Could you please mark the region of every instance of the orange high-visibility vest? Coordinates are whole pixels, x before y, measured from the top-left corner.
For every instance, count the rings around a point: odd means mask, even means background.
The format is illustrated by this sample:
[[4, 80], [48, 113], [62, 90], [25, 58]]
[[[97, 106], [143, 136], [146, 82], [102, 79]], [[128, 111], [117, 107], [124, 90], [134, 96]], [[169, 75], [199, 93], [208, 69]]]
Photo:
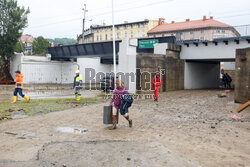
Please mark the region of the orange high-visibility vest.
[[23, 74], [22, 73], [18, 74], [20, 73], [16, 73], [16, 76], [15, 83], [16, 81], [15, 88], [19, 88], [23, 89]]

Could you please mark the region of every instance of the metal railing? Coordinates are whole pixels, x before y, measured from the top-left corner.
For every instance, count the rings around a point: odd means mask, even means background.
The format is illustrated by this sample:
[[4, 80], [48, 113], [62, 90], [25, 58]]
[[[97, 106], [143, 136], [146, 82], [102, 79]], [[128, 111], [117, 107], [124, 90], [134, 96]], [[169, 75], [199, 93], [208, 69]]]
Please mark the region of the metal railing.
[[233, 26], [240, 34], [240, 36], [250, 36], [250, 24], [245, 24], [247, 25], [243, 25]]
[[201, 31], [197, 31], [198, 32], [193, 31], [192, 33], [187, 32], [183, 33], [179, 32], [180, 33], [176, 33], [172, 34], [176, 37], [176, 42], [179, 43], [181, 43], [191, 41], [197, 42], [202, 41], [211, 41], [218, 38], [227, 38], [239, 36], [250, 36], [250, 24], [245, 24], [247, 25], [243, 25], [233, 26], [233, 28], [237, 31], [230, 31], [222, 29], [215, 29], [211, 31], [202, 31], [204, 33], [201, 33]]

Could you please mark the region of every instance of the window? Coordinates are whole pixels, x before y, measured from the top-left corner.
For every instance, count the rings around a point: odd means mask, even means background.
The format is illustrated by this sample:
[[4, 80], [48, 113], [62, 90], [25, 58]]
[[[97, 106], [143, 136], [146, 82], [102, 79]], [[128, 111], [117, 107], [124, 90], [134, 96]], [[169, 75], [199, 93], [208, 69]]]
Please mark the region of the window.
[[190, 34], [193, 34], [193, 31], [190, 31]]
[[200, 37], [200, 40], [203, 41], [204, 41], [204, 36]]
[[142, 37], [146, 36], [145, 35], [145, 31], [143, 29], [142, 33]]
[[225, 30], [222, 30], [222, 33], [225, 33]]
[[140, 32], [139, 30], [137, 36], [140, 37]]
[[140, 28], [140, 24], [138, 24], [138, 28]]
[[204, 30], [201, 30], [200, 33], [203, 34], [204, 34]]
[[127, 38], [127, 31], [125, 31], [125, 38]]
[[216, 33], [220, 33], [220, 30], [216, 30]]
[[105, 34], [105, 40], [108, 40], [108, 36], [109, 35]]
[[119, 32], [117, 32], [117, 39], [121, 38], [119, 36]]
[[100, 35], [100, 39], [102, 42], [102, 35]]
[[99, 40], [99, 36], [97, 34], [96, 38], [97, 42]]
[[143, 29], [145, 26], [144, 22], [142, 25]]
[[166, 35], [162, 34], [162, 38], [163, 37]]
[[133, 36], [133, 31], [131, 31], [131, 38], [133, 38], [134, 34]]
[[110, 35], [110, 39], [111, 41], [113, 39], [112, 35], [113, 37], [112, 31]]

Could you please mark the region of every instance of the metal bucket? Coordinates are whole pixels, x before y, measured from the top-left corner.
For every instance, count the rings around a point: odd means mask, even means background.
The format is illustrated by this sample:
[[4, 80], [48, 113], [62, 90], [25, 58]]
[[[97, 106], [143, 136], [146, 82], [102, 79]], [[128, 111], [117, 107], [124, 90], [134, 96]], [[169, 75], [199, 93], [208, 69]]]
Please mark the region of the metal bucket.
[[[112, 111], [113, 107], [111, 105], [109, 106], [104, 106], [103, 117], [103, 124], [112, 124]], [[119, 116], [118, 118], [119, 115], [119, 112], [117, 112], [117, 123], [118, 123]]]

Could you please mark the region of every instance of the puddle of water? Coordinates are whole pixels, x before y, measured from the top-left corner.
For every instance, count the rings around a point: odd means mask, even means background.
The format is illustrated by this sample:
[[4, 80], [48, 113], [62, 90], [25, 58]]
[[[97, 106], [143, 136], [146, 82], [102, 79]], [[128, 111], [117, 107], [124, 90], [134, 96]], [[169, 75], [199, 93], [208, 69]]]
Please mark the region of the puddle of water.
[[56, 130], [63, 133], [79, 134], [83, 134], [87, 132], [89, 130], [86, 128], [82, 128], [68, 127], [57, 127]]

